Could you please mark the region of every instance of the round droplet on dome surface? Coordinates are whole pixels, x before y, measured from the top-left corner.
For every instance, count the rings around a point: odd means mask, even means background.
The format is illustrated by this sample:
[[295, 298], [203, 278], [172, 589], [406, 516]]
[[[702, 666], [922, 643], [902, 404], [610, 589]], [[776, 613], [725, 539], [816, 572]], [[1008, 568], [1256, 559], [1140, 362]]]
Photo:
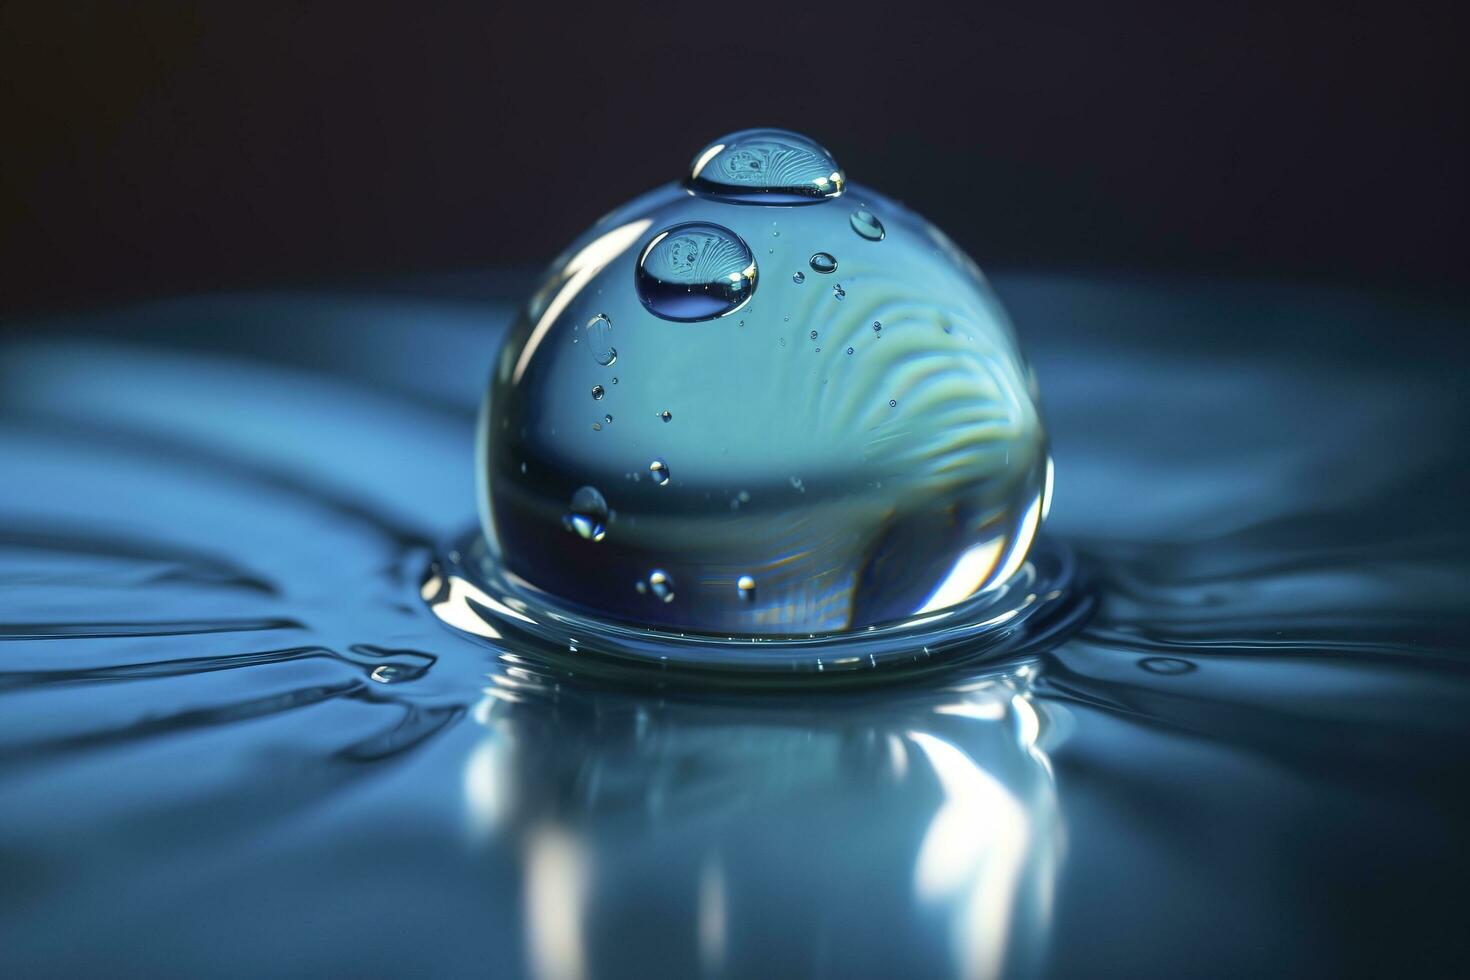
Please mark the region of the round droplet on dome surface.
[[650, 463], [649, 468], [650, 473], [656, 484], [660, 486], [665, 486], [670, 482], [671, 474], [668, 465], [661, 459], [655, 459]]
[[647, 582], [648, 590], [657, 598], [666, 603], [674, 601], [674, 583], [672, 577], [662, 570], [655, 569], [649, 573]]
[[584, 329], [588, 350], [600, 366], [609, 366], [616, 361], [617, 353], [611, 342], [612, 321], [605, 313], [599, 313], [587, 322]]
[[859, 208], [852, 213], [849, 220], [851, 226], [858, 235], [867, 240], [876, 242], [883, 240], [886, 234], [886, 229], [880, 220], [871, 212], [864, 208]]
[[605, 394], [605, 390], [602, 385], [594, 385], [591, 390], [591, 395], [594, 400], [602, 400]]
[[741, 575], [737, 581], [737, 594], [740, 601], [745, 602], [751, 601], [754, 597], [756, 585], [755, 580], [749, 575]]
[[604, 539], [609, 511], [605, 498], [597, 489], [591, 486], [583, 486], [574, 493], [570, 501], [569, 512], [563, 519], [564, 526], [586, 540], [599, 542]]
[[792, 279], [794, 283], [800, 284], [805, 281], [804, 273], [798, 271], [793, 274]]
[[666, 423], [671, 421], [672, 417], [671, 411], [664, 410], [657, 414], [661, 420]]
[[712, 223], [691, 222], [673, 226], [655, 235], [644, 248], [638, 261], [635, 275], [638, 295], [645, 307], [661, 318], [679, 322], [692, 322], [713, 319], [738, 309], [750, 299], [756, 287], [757, 267], [749, 247], [734, 231]]
[[838, 266], [837, 260], [829, 253], [823, 252], [817, 252], [810, 257], [809, 263], [812, 269], [818, 273], [827, 274], [835, 272]]
[[702, 195], [739, 203], [760, 204], [813, 204], [840, 196], [846, 184], [845, 176], [829, 152], [811, 139], [790, 131], [778, 129], [750, 129], [729, 134], [709, 144], [694, 158], [687, 181], [688, 188]]

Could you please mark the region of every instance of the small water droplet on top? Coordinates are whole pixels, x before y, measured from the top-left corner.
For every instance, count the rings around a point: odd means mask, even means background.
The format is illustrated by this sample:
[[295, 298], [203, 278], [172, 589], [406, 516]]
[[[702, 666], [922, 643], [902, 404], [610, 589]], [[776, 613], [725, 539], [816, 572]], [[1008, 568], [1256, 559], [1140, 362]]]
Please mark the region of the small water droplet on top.
[[672, 602], [674, 598], [674, 581], [665, 571], [659, 569], [655, 569], [650, 572], [647, 582], [648, 590], [657, 598], [666, 603]]
[[811, 340], [816, 340], [818, 337], [818, 331], [812, 330], [809, 335]]
[[672, 416], [670, 411], [666, 410], [657, 413], [659, 418], [666, 423], [671, 421]]
[[591, 394], [594, 400], [601, 400], [605, 394], [605, 390], [602, 385], [594, 385], [591, 390]]
[[846, 350], [846, 354], [850, 355], [854, 353], [854, 348], [849, 346]]
[[891, 408], [896, 407], [897, 403], [896, 399], [892, 399], [888, 402]]
[[835, 284], [833, 287], [833, 295], [838, 300], [842, 300], [846, 295], [845, 289], [839, 284]]
[[870, 241], [880, 241], [885, 237], [886, 231], [881, 221], [867, 209], [859, 208], [850, 215], [850, 224], [854, 231], [863, 238]]
[[668, 465], [661, 459], [654, 459], [649, 466], [649, 470], [652, 477], [657, 485], [662, 486], [667, 485], [670, 480], [671, 475]]
[[802, 284], [805, 280], [805, 275], [800, 271], [796, 271], [792, 277], [792, 281], [797, 284]]
[[599, 313], [587, 322], [584, 329], [588, 342], [588, 348], [597, 364], [608, 367], [616, 361], [617, 353], [611, 342], [612, 321], [605, 313]]
[[644, 248], [638, 261], [635, 275], [638, 294], [645, 307], [662, 318], [679, 322], [692, 322], [710, 319], [732, 312], [750, 299], [756, 287], [757, 266], [749, 248], [740, 236], [724, 227], [709, 223], [692, 222], [673, 226], [655, 235]]
[[778, 129], [750, 129], [729, 134], [714, 141], [696, 155], [686, 182], [688, 187], [701, 195], [741, 203], [768, 204], [814, 204], [839, 196], [845, 185], [845, 176], [828, 151], [811, 139], [790, 131]]
[[574, 493], [570, 501], [569, 512], [563, 519], [564, 526], [586, 540], [599, 542], [604, 539], [609, 511], [605, 498], [597, 489], [591, 486], [583, 486]]
[[741, 602], [748, 602], [753, 599], [755, 591], [755, 580], [750, 575], [741, 575], [737, 581], [737, 595]]
[[875, 333], [881, 333], [882, 325], [880, 321], [875, 320], [872, 325], [872, 328]]
[[609, 414], [604, 416], [604, 422], [609, 424], [613, 422], [613, 416]]
[[835, 272], [838, 266], [836, 259], [831, 254], [824, 252], [817, 252], [812, 255], [809, 260], [809, 264], [814, 271], [824, 274], [829, 274]]
[[616, 386], [619, 382], [618, 376], [617, 378], [616, 376], [611, 379], [611, 383]]

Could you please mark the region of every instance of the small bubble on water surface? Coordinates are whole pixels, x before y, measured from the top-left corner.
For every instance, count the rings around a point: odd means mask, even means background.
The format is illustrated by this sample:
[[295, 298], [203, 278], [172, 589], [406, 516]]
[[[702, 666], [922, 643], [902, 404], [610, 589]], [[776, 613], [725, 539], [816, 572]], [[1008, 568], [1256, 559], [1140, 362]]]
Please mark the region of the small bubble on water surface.
[[823, 252], [817, 252], [812, 255], [809, 260], [810, 267], [817, 273], [828, 274], [835, 272], [838, 266], [837, 260], [829, 253]]
[[588, 342], [588, 349], [599, 366], [609, 366], [616, 361], [617, 353], [611, 342], [612, 320], [604, 313], [599, 313], [587, 322], [584, 329]]
[[674, 598], [674, 583], [671, 577], [665, 572], [655, 568], [648, 576], [647, 586], [654, 596], [666, 603], [672, 602]]
[[656, 484], [660, 486], [667, 485], [670, 480], [671, 475], [668, 465], [661, 459], [655, 459], [650, 463], [649, 468], [650, 473]]
[[1137, 662], [1142, 669], [1160, 675], [1177, 676], [1195, 671], [1198, 667], [1193, 663], [1183, 659], [1167, 657], [1146, 657]]
[[885, 229], [881, 221], [867, 209], [861, 208], [852, 213], [850, 217], [850, 225], [857, 234], [868, 241], [881, 241], [886, 235]]
[[583, 486], [574, 493], [570, 501], [569, 512], [563, 519], [564, 526], [586, 540], [599, 542], [604, 539], [609, 511], [605, 498], [597, 489], [591, 486]]

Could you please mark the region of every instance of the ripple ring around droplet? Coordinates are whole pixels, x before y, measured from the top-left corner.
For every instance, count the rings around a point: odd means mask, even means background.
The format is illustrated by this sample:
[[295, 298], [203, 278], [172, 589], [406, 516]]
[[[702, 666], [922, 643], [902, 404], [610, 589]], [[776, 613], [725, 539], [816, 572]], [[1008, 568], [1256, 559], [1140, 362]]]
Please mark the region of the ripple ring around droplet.
[[1040, 537], [1021, 569], [1003, 584], [943, 610], [858, 630], [783, 636], [732, 636], [653, 628], [607, 618], [596, 611], [568, 604], [530, 585], [492, 561], [479, 534], [471, 534], [432, 562], [420, 584], [421, 596], [435, 615], [453, 628], [485, 638], [507, 653], [538, 659], [550, 667], [594, 678], [665, 684], [672, 680], [700, 685], [778, 686], [791, 683], [888, 681], [924, 676], [959, 666], [1012, 660], [1051, 649], [1086, 623], [1095, 604], [1071, 550], [1062, 542]]

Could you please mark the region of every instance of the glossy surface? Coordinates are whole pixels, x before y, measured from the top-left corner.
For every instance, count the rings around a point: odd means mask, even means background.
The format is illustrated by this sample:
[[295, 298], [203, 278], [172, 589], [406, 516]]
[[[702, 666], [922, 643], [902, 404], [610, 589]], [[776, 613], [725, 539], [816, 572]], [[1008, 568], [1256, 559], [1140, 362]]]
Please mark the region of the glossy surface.
[[[751, 206], [672, 184], [645, 195], [605, 217], [554, 261], [499, 353], [485, 406], [481, 451], [483, 510], [491, 560], [548, 597], [608, 620], [720, 635], [791, 636], [866, 628], [944, 610], [1000, 586], [1020, 569], [1045, 513], [1047, 447], [1035, 389], [1006, 313], [973, 263], [932, 224], [878, 193], [850, 183], [841, 198], [797, 207]], [[598, 487], [611, 509], [604, 540], [567, 534], [561, 518], [566, 498], [583, 484]], [[798, 169], [778, 153], [748, 176], [786, 188]], [[682, 584], [673, 602], [636, 588], [657, 567]], [[875, 228], [881, 212], [885, 235], [854, 235], [853, 208], [862, 205]], [[748, 139], [731, 137], [701, 173], [717, 169]], [[615, 366], [579, 349], [588, 342], [617, 352]], [[735, 588], [742, 574], [762, 583], [754, 595]], [[605, 409], [621, 419], [616, 426], [593, 425]]]
[[[799, 977], [1457, 975], [1470, 955], [1461, 921], [1470, 710], [1469, 481], [1461, 451], [1470, 411], [1462, 375], [1465, 309], [1356, 291], [998, 276], [1044, 385], [1059, 474], [1048, 534], [1071, 540], [1091, 573], [1096, 615], [1064, 642], [855, 691], [804, 680], [798, 694], [675, 686], [657, 672], [604, 677], [568, 633], [559, 660], [443, 625], [421, 591], [431, 560], [476, 525], [470, 447], [484, 376], [480, 353], [499, 339], [526, 284], [422, 283], [396, 293], [198, 297], [52, 321], [0, 336], [0, 971], [8, 976]], [[607, 410], [577, 390], [581, 426]]]
[[725, 135], [706, 146], [695, 157], [685, 182], [690, 189], [707, 198], [746, 204], [783, 205], [819, 203], [840, 196], [845, 188], [845, 176], [829, 152], [808, 137], [791, 131], [776, 129], [751, 129]]

